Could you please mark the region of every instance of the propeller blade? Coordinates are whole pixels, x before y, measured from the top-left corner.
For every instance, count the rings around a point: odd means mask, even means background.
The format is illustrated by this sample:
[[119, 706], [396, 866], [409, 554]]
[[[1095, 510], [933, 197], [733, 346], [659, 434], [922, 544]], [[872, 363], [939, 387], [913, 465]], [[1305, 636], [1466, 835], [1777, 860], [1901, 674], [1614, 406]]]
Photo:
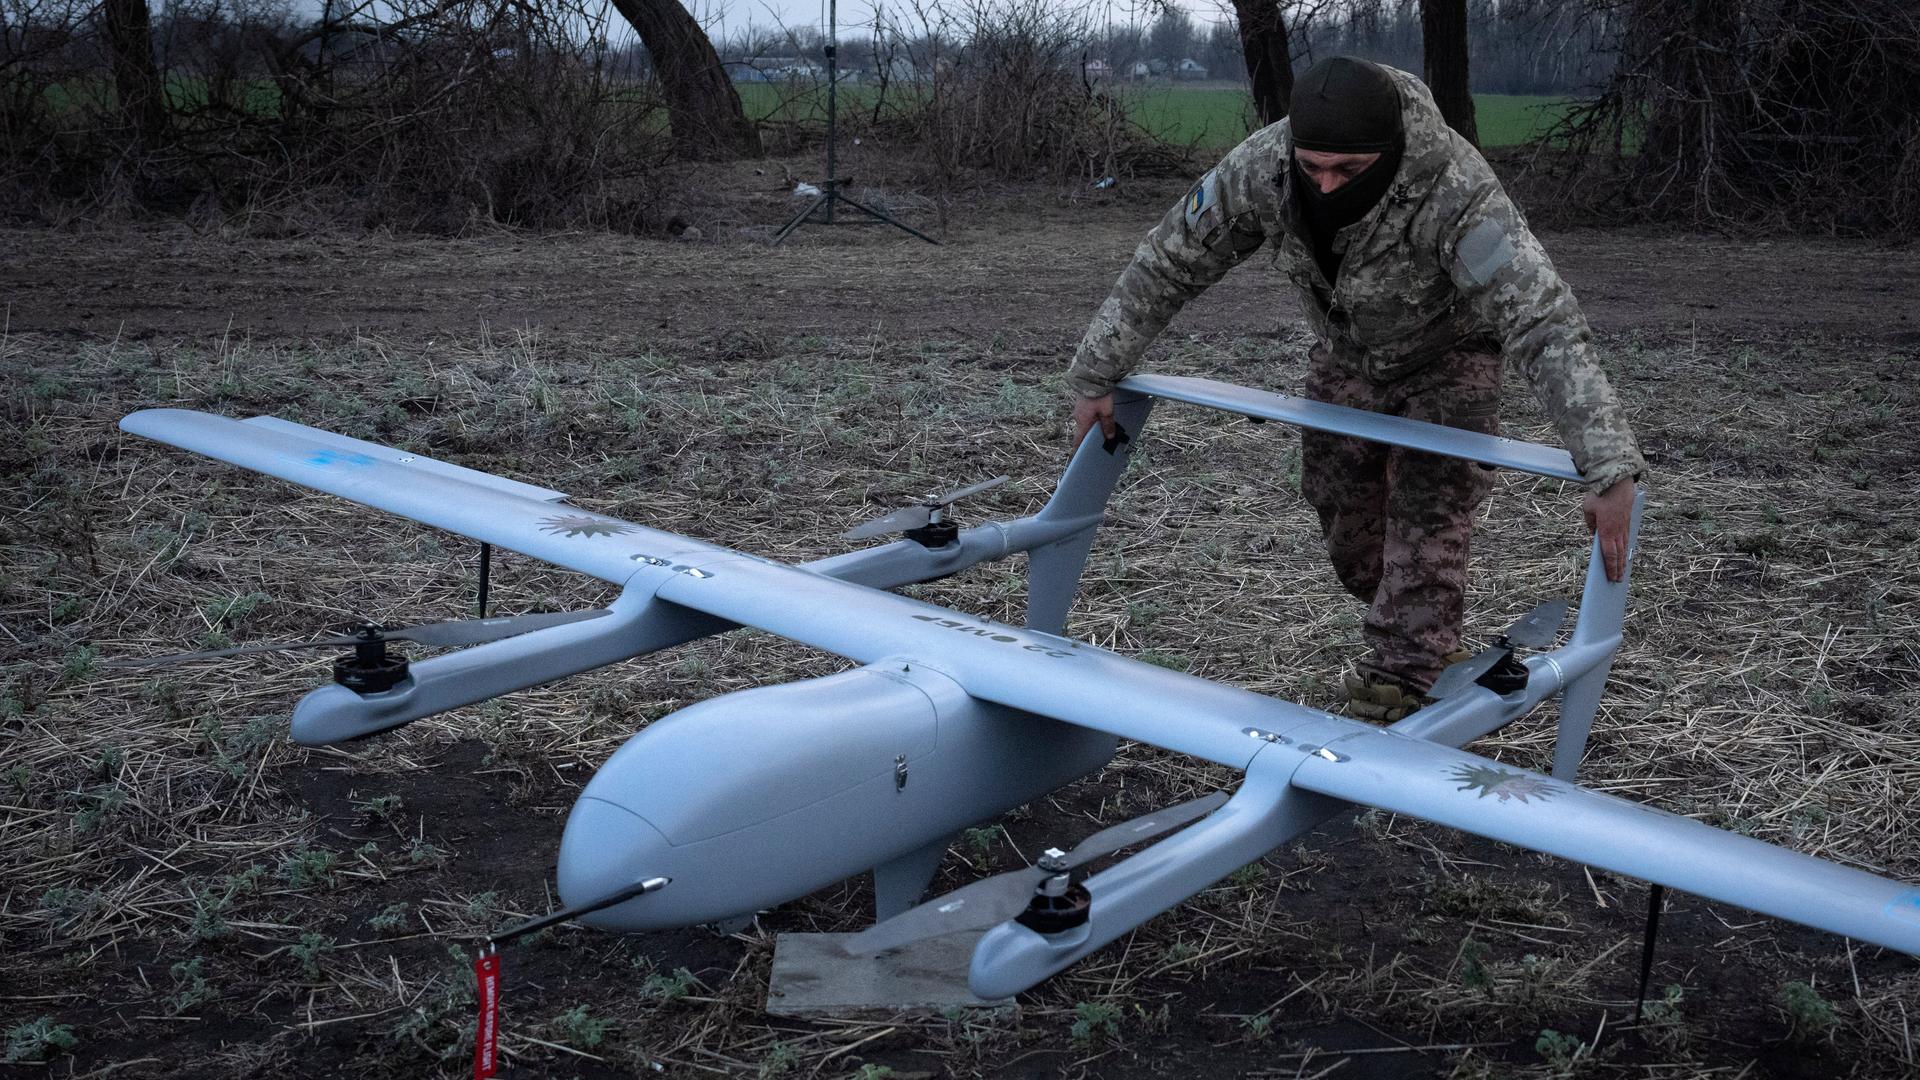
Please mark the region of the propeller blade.
[[1006, 482], [1011, 478], [1005, 474], [952, 491], [944, 495], [932, 496], [922, 503], [907, 506], [842, 533], [842, 539], [855, 540], [869, 539], [895, 532], [904, 532], [924, 527], [932, 521], [932, 513], [967, 497], [990, 489]]
[[1569, 602], [1563, 599], [1540, 604], [1510, 627], [1505, 635], [1512, 644], [1523, 647], [1537, 649], [1549, 647], [1553, 644], [1569, 609]]
[[102, 662], [101, 667], [131, 667], [167, 665], [187, 661], [221, 658], [258, 653], [325, 647], [333, 647], [357, 644], [361, 639], [347, 635], [336, 636], [304, 642], [258, 644], [214, 650], [208, 650], [144, 658], [118, 658]]
[[849, 530], [842, 534], [842, 539], [853, 540], [869, 539], [895, 532], [902, 532], [925, 526], [931, 521], [932, 507], [925, 505], [912, 505], [895, 511]]
[[388, 641], [408, 641], [425, 646], [444, 647], [477, 645], [555, 626], [593, 619], [612, 614], [606, 608], [576, 611], [527, 614], [518, 616], [450, 621], [384, 631], [378, 637]]
[[1004, 474], [982, 482], [955, 490], [928, 503], [929, 507], [936, 508], [950, 505], [962, 499], [985, 491], [1005, 483], [1011, 478]]
[[1437, 701], [1461, 692], [1474, 684], [1513, 650], [1500, 646], [1491, 646], [1478, 652], [1471, 657], [1450, 666], [1443, 671], [1427, 692], [1427, 696]]
[[1206, 816], [1228, 800], [1227, 793], [1218, 792], [1112, 826], [1091, 835], [1064, 856], [1053, 858], [1053, 868], [1036, 865], [982, 879], [888, 919], [849, 939], [844, 948], [851, 956], [871, 955], [928, 938], [970, 930], [986, 929], [1016, 917], [1025, 911], [1042, 881], [1134, 844], [1171, 831]]
[[1216, 792], [1209, 795], [1163, 809], [1099, 831], [1079, 843], [1061, 860], [1069, 870], [1131, 845], [1176, 829], [1206, 816], [1225, 803], [1229, 797], [1226, 792]]
[[845, 941], [844, 948], [849, 955], [868, 956], [930, 938], [965, 931], [987, 929], [1014, 918], [1028, 907], [1037, 886], [1051, 874], [1037, 867], [1027, 867], [976, 881], [879, 923]]
[[1437, 701], [1458, 693], [1475, 683], [1517, 647], [1544, 648], [1552, 645], [1569, 609], [1569, 601], [1562, 599], [1541, 603], [1508, 628], [1502, 636], [1503, 642], [1481, 650], [1468, 659], [1450, 666], [1436, 679], [1427, 696]]

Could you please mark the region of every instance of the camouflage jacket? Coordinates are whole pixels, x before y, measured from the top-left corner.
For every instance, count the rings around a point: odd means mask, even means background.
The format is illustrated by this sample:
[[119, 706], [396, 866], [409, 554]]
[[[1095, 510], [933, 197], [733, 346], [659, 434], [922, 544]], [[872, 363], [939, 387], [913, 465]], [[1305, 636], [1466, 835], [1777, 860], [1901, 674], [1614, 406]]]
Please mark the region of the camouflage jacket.
[[1646, 469], [1625, 418], [1594, 354], [1590, 329], [1575, 299], [1480, 153], [1445, 125], [1427, 88], [1412, 75], [1389, 68], [1401, 91], [1406, 142], [1400, 169], [1380, 204], [1333, 239], [1343, 258], [1335, 286], [1330, 288], [1315, 260], [1288, 181], [1291, 151], [1289, 125], [1284, 119], [1255, 133], [1221, 160], [1145, 238], [1093, 320], [1067, 374], [1070, 387], [1083, 397], [1101, 397], [1134, 368], [1145, 349], [1183, 305], [1265, 244], [1273, 246], [1276, 264], [1297, 287], [1309, 322], [1332, 363], [1377, 383], [1398, 379], [1472, 339], [1497, 339], [1507, 359], [1519, 365], [1591, 489], [1598, 491]]

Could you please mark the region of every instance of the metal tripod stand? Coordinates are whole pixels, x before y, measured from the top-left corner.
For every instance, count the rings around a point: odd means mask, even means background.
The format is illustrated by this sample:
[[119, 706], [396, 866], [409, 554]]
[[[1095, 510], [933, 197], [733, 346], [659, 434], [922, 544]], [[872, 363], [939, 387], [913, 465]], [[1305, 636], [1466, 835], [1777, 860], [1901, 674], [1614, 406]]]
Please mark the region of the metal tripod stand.
[[837, 131], [837, 0], [829, 0], [829, 31], [824, 49], [827, 66], [827, 115], [826, 178], [820, 183], [820, 193], [812, 198], [805, 208], [775, 234], [773, 244], [778, 245], [799, 226], [807, 221], [818, 210], [824, 209], [823, 224], [835, 224], [834, 213], [835, 202], [842, 203], [865, 214], [881, 223], [889, 224], [938, 247], [940, 242], [881, 212], [854, 200], [839, 192], [839, 179], [835, 176]]

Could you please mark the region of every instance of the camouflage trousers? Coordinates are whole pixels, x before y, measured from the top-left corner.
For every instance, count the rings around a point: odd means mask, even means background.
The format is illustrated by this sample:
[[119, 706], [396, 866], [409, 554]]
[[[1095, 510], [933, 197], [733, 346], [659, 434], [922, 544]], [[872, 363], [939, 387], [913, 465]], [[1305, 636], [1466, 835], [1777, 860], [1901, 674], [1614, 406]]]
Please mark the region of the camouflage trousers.
[[[1332, 564], [1345, 589], [1369, 605], [1363, 628], [1370, 654], [1363, 661], [1426, 688], [1444, 667], [1443, 656], [1457, 648], [1461, 633], [1472, 518], [1492, 487], [1492, 472], [1474, 463], [1322, 432], [1304, 431], [1302, 493], [1318, 513]], [[1334, 367], [1323, 344], [1314, 350], [1305, 391], [1311, 399], [1492, 434], [1497, 432], [1502, 359], [1496, 346], [1489, 342], [1463, 347], [1397, 381], [1380, 385]]]

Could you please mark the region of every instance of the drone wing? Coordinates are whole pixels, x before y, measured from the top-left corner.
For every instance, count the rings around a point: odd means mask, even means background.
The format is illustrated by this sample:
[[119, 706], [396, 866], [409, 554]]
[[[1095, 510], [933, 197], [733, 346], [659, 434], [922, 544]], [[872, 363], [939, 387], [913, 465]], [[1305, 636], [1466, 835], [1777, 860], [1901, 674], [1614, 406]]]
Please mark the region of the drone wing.
[[1295, 787], [1400, 813], [1656, 883], [1920, 956], [1920, 888], [1708, 826], [1701, 822], [1387, 730], [1365, 729], [1328, 743], [1331, 755], [1307, 755], [1291, 780]]
[[656, 597], [868, 663], [898, 655], [935, 667], [984, 700], [1246, 769], [1255, 753], [1296, 757], [1291, 786], [1352, 802], [1376, 806], [1920, 955], [1920, 889], [1755, 840], [1431, 742], [1361, 724], [1230, 686], [1131, 660], [1090, 645], [963, 615], [897, 595], [858, 589], [797, 568], [736, 557], [703, 565], [704, 575], [666, 574]]
[[157, 409], [132, 413], [120, 422], [124, 430], [525, 554], [617, 584], [632, 576], [637, 552], [671, 560], [724, 551], [695, 540], [639, 526], [565, 505], [566, 494], [267, 416], [241, 421], [189, 410]]
[[1430, 742], [1366, 726], [1227, 685], [1145, 664], [1079, 642], [986, 620], [568, 507], [555, 492], [271, 418], [237, 421], [184, 410], [148, 410], [123, 419], [123, 429], [616, 582], [650, 577], [658, 599], [791, 638], [866, 664], [900, 654], [941, 669], [978, 698], [1245, 769], [1257, 753], [1298, 755], [1292, 787], [1421, 818], [1920, 955], [1920, 890]]

